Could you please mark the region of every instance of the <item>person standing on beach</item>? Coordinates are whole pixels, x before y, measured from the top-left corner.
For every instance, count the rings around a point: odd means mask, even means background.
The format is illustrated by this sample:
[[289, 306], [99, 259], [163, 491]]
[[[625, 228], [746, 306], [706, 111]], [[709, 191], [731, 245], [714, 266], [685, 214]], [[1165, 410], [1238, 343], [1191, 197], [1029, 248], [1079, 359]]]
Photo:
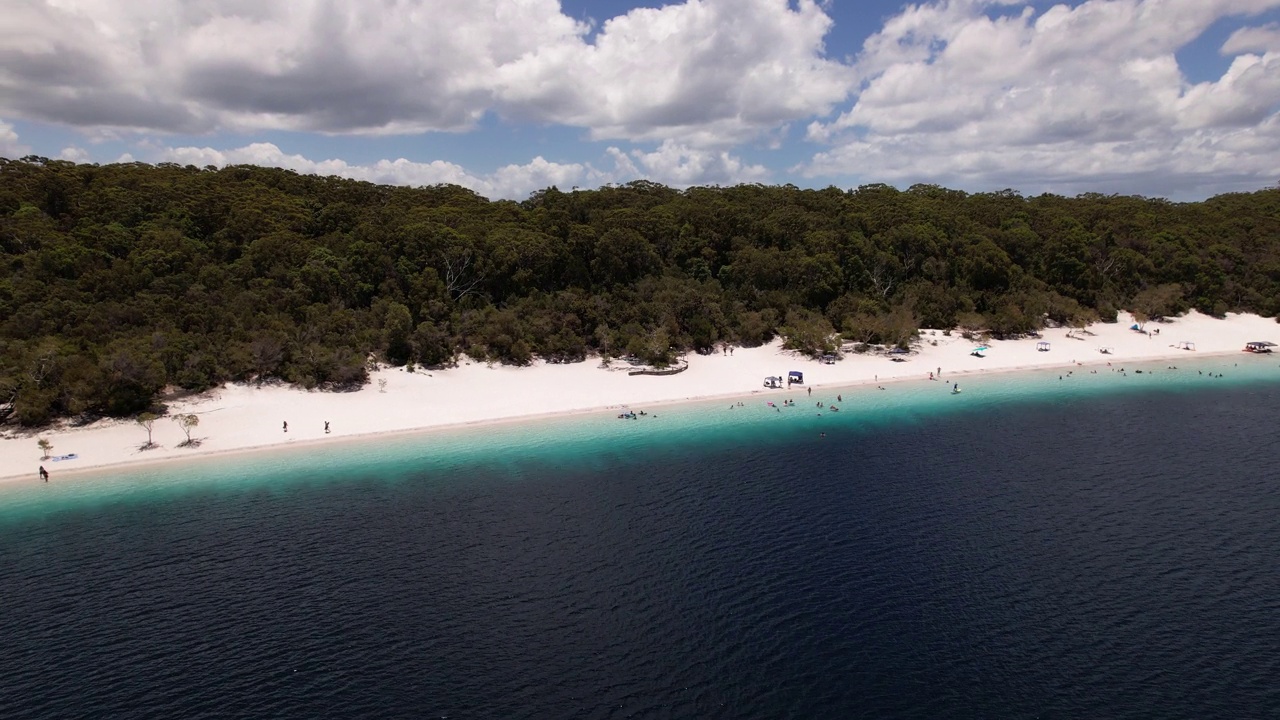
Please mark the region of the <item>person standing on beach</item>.
[[808, 396], [811, 396], [812, 392], [812, 388], [810, 387], [811, 388], [807, 388]]
[[287, 433], [288, 431], [288, 425], [287, 421], [283, 421], [283, 432]]
[[39, 476], [44, 482], [48, 482], [49, 478], [49, 473], [43, 466], [39, 466]]
[[330, 422], [325, 420], [324, 425], [324, 430], [325, 434], [329, 434], [330, 432]]

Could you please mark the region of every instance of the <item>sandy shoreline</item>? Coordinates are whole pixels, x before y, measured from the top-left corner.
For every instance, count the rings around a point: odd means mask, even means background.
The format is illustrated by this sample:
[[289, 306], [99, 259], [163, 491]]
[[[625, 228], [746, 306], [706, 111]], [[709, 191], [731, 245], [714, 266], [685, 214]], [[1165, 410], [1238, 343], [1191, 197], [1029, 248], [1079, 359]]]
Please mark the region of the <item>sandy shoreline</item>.
[[[51, 428], [36, 434], [0, 438], [0, 482], [34, 480], [41, 463], [56, 477], [123, 468], [339, 442], [366, 442], [405, 434], [607, 412], [622, 407], [646, 408], [782, 392], [762, 387], [764, 377], [802, 370], [808, 387], [829, 389], [926, 379], [941, 367], [943, 380], [980, 374], [1240, 353], [1246, 341], [1280, 341], [1280, 325], [1270, 318], [1234, 314], [1219, 320], [1193, 312], [1168, 323], [1148, 323], [1150, 335], [1131, 330], [1132, 319], [1122, 313], [1118, 323], [1093, 325], [1082, 339], [1068, 339], [1066, 329], [1045, 330], [1040, 339], [990, 341], [982, 359], [971, 356], [976, 343], [937, 331], [925, 331], [917, 351], [900, 363], [881, 355], [850, 355], [831, 366], [783, 351], [777, 342], [758, 348], [736, 348], [732, 355], [689, 356], [689, 369], [673, 376], [629, 376], [621, 363], [604, 370], [597, 359], [566, 365], [538, 363], [523, 369], [470, 362], [442, 371], [379, 370], [357, 393], [321, 393], [276, 386], [231, 385], [170, 404], [170, 414], [197, 414], [201, 422], [192, 434], [203, 441], [198, 448], [177, 447], [185, 436], [168, 416], [155, 421], [153, 439], [161, 447], [140, 452], [147, 431], [132, 421], [108, 420], [77, 428]], [[59, 462], [41, 461], [37, 437], [52, 441], [54, 456], [76, 453], [77, 459]], [[1051, 343], [1047, 352], [1036, 349], [1040, 340]], [[1177, 347], [1184, 342], [1194, 343], [1194, 352]], [[331, 423], [331, 433], [324, 434], [324, 421]]]

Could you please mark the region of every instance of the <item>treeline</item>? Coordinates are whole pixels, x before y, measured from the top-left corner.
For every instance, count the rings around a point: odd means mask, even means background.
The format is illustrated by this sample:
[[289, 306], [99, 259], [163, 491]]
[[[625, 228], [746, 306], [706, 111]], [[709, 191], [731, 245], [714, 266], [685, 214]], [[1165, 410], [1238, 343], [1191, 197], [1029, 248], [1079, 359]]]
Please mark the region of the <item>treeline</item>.
[[1100, 195], [1023, 197], [1012, 191], [974, 194], [921, 185], [902, 191], [883, 185], [815, 190], [754, 185], [679, 191], [646, 181], [589, 191], [543, 190], [524, 202], [490, 201], [456, 185], [407, 189], [265, 168], [126, 164], [98, 166], [28, 158], [0, 163], [0, 416], [30, 426], [61, 416], [127, 415], [152, 408], [164, 387], [201, 390], [222, 382], [276, 379], [309, 387], [350, 388], [365, 383], [371, 359], [439, 367], [459, 354], [518, 365], [537, 357], [572, 363], [592, 354], [631, 356], [659, 364], [680, 350], [709, 351], [721, 342], [756, 346], [780, 334], [799, 350], [822, 352], [836, 335], [857, 343], [908, 344], [919, 327], [972, 327], [1004, 336], [1032, 331], [1048, 321], [1065, 324], [1112, 319], [1121, 307], [1156, 316], [1195, 308], [1216, 315], [1235, 310], [1280, 315], [1280, 190], [1227, 195], [1196, 203]]

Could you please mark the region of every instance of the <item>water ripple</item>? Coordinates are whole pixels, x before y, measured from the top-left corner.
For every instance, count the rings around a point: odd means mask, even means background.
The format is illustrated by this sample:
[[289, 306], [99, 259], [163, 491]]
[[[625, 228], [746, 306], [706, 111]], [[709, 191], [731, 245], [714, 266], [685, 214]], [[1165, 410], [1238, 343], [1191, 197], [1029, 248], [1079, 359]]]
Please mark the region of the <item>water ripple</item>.
[[49, 513], [6, 526], [0, 547], [0, 718], [444, 717], [541, 718], [1087, 717], [1132, 718], [1273, 717], [1280, 713], [1280, 609], [1277, 442], [1260, 412], [1280, 399], [1272, 389], [1220, 391], [1195, 404], [1186, 395], [1087, 399], [871, 427], [828, 425], [825, 439], [804, 428], [646, 458], [606, 449], [577, 466], [502, 458], [440, 476], [319, 478], [276, 493], [258, 488], [131, 497], [104, 507]]

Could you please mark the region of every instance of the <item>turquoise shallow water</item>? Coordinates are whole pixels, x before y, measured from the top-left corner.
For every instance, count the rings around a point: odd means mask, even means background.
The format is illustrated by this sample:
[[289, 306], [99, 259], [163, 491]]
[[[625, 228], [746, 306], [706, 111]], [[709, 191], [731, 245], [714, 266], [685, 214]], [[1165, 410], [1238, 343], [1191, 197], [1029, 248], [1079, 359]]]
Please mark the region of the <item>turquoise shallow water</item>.
[[[833, 437], [918, 425], [921, 421], [1049, 401], [1066, 405], [1102, 396], [1149, 393], [1178, 394], [1213, 388], [1236, 388], [1258, 383], [1280, 384], [1280, 357], [1219, 356], [1179, 362], [1177, 370], [1168, 370], [1169, 362], [1130, 363], [1099, 367], [983, 374], [947, 378], [945, 382], [907, 381], [851, 388], [760, 392], [735, 401], [715, 400], [646, 408], [651, 414], [635, 420], [621, 420], [611, 411], [539, 420], [415, 433], [292, 449], [288, 448], [113, 470], [66, 478], [50, 484], [14, 482], [0, 489], [0, 524], [37, 518], [64, 510], [157, 501], [188, 493], [260, 491], [287, 494], [293, 488], [357, 479], [391, 483], [427, 477], [441, 483], [465, 483], [470, 470], [518, 481], [527, 466], [536, 466], [539, 471], [584, 470], [629, 462], [647, 462], [686, 452], [692, 445], [713, 452], [768, 445], [781, 439], [829, 433]], [[819, 402], [839, 405], [839, 413], [815, 406]], [[781, 407], [783, 398], [795, 400], [795, 407]], [[957, 381], [962, 393], [950, 392]]]

